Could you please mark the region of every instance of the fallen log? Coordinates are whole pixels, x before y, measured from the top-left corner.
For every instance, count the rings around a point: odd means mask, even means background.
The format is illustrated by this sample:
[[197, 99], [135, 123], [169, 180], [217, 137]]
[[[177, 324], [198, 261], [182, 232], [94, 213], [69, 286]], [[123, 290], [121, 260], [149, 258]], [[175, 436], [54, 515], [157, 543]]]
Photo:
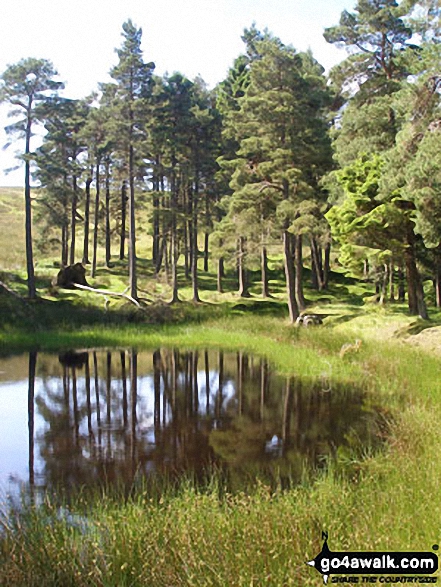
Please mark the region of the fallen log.
[[12, 296], [16, 299], [23, 303], [26, 303], [26, 300], [24, 299], [18, 294], [7, 286], [4, 282], [0, 281], [0, 291], [3, 290], [7, 294]]
[[126, 299], [132, 303], [137, 307], [141, 309], [140, 303], [132, 297], [128, 295], [124, 292], [120, 293], [121, 292], [114, 292], [107, 290], [96, 289], [91, 287], [76, 283], [72, 283], [72, 287], [88, 291], [106, 296], [122, 297]]

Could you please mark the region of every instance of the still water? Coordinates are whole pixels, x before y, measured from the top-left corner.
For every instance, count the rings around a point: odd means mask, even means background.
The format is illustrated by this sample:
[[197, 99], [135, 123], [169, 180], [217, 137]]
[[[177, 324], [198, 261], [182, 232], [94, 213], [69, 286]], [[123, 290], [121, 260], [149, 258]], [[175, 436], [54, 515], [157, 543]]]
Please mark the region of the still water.
[[141, 477], [186, 475], [196, 479], [206, 479], [207, 472], [214, 469], [225, 477], [232, 488], [240, 488], [258, 477], [270, 482], [291, 483], [299, 481], [306, 470], [317, 469], [336, 455], [378, 447], [384, 432], [384, 414], [362, 388], [332, 386], [323, 377], [307, 384], [302, 379], [281, 377], [266, 360], [241, 353], [159, 349], [139, 353], [133, 350], [74, 352], [57, 355], [32, 353], [0, 360], [0, 491], [14, 494], [18, 489], [62, 487], [67, 490], [76, 486], [118, 483], [128, 486]]

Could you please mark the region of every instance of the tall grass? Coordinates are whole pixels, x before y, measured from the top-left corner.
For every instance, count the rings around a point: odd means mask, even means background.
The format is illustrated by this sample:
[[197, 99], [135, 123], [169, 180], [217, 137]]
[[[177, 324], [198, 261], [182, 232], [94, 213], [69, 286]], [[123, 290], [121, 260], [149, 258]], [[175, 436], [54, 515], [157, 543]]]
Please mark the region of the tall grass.
[[[246, 314], [233, 317], [223, 315], [176, 326], [133, 325], [119, 330], [107, 328], [55, 334], [40, 340], [40, 347], [107, 345], [214, 347], [233, 350], [240, 349], [267, 356], [283, 373], [312, 378], [323, 372], [333, 381], [362, 381], [372, 393], [381, 395], [394, 414], [385, 451], [348, 461], [347, 454], [311, 480], [287, 491], [259, 485], [248, 493], [228, 494], [217, 476], [203, 490], [190, 483], [166, 486], [155, 492], [140, 486], [123, 499], [111, 494], [82, 495], [60, 508], [60, 501], [47, 499], [42, 507], [27, 506], [15, 516], [4, 517], [0, 543], [0, 586], [118, 586], [122, 585], [183, 586], [317, 585], [321, 577], [304, 563], [320, 551], [321, 529], [328, 530], [332, 550], [428, 550], [441, 539], [441, 502], [438, 495], [441, 482], [439, 360], [398, 341], [381, 341], [382, 330], [391, 328], [387, 317], [375, 317], [375, 328], [370, 328], [372, 317], [361, 318], [356, 329], [351, 322], [317, 329], [294, 329], [279, 319], [261, 315], [258, 320]], [[343, 343], [352, 341], [354, 336], [361, 336], [364, 342], [358, 352], [341, 358], [338, 351]]]
[[[356, 477], [350, 480], [331, 470], [312, 486], [301, 486], [291, 490], [271, 492], [264, 486], [259, 486], [250, 494], [223, 495], [215, 481], [204, 492], [185, 484], [175, 492], [165, 491], [160, 499], [152, 499], [141, 490], [123, 503], [109, 496], [77, 501], [69, 513], [49, 501], [37, 509], [31, 508], [14, 521], [10, 521], [1, 544], [2, 562], [0, 577], [6, 586], [119, 586], [123, 585], [182, 586], [317, 585], [320, 577], [304, 563], [320, 552], [321, 529], [329, 530], [331, 547], [336, 550], [429, 550], [440, 537], [441, 504], [437, 498], [441, 468], [432, 442], [439, 436], [436, 416], [412, 411], [397, 427], [392, 451], [362, 463]], [[407, 452], [411, 451], [418, 463], [418, 473]], [[420, 420], [420, 426], [415, 426], [415, 416]]]

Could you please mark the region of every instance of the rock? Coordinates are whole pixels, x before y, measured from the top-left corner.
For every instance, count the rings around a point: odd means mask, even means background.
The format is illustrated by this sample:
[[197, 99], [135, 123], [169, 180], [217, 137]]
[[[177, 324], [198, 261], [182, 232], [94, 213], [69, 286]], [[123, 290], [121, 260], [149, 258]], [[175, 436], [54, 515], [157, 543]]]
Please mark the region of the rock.
[[58, 358], [60, 363], [65, 366], [70, 367], [80, 368], [84, 366], [87, 361], [88, 353], [86, 352], [67, 351], [67, 352], [60, 354]]
[[60, 270], [57, 276], [55, 285], [66, 288], [72, 288], [74, 283], [76, 283], [80, 285], [89, 286], [86, 280], [86, 269], [81, 263], [77, 263], [66, 267]]
[[299, 316], [296, 321], [296, 325], [298, 326], [302, 325], [306, 327], [313, 325], [319, 325], [323, 324], [323, 321], [321, 317], [316, 314], [305, 314]]

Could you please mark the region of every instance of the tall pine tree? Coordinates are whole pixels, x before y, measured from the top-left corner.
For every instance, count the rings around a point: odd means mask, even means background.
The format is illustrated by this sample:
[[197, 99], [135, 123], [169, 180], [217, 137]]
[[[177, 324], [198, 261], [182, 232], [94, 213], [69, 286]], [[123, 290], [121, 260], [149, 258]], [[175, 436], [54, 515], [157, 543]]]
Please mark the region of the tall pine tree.
[[53, 79], [58, 75], [51, 62], [44, 59], [27, 58], [7, 68], [0, 78], [0, 101], [9, 104], [12, 108], [8, 115], [19, 119], [5, 128], [8, 135], [24, 138], [25, 142], [23, 153], [23, 158], [25, 165], [25, 222], [26, 258], [28, 289], [29, 298], [36, 298], [33, 252], [31, 194], [31, 141], [33, 125], [38, 121], [36, 110], [37, 106], [63, 87], [62, 83]]
[[144, 132], [145, 128], [144, 123], [152, 86], [152, 73], [155, 67], [154, 63], [144, 63], [141, 50], [142, 29], [136, 27], [130, 19], [123, 24], [123, 43], [121, 49], [117, 50], [119, 63], [111, 70], [110, 74], [116, 85], [114, 99], [116, 132], [123, 157], [128, 181], [129, 192], [128, 196], [129, 210], [129, 277], [130, 295], [136, 300], [138, 296], [136, 258], [136, 214], [135, 181], [137, 174], [137, 164], [142, 157], [141, 146], [145, 139]]

